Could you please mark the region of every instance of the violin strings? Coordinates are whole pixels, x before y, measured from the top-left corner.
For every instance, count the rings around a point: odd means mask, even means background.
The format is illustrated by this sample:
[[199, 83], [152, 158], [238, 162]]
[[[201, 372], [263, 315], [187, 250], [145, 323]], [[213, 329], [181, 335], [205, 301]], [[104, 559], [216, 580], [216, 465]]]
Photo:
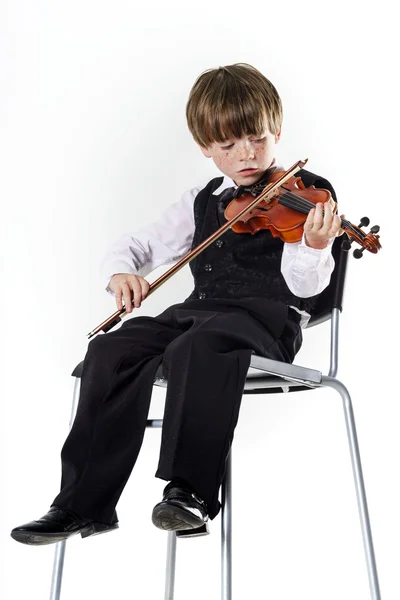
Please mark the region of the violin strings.
[[[290, 190], [286, 190], [283, 186], [281, 187], [286, 191], [279, 197], [278, 202], [283, 205], [303, 213], [308, 214], [312, 208], [315, 208], [315, 204], [302, 197], [292, 193]], [[366, 234], [361, 229], [357, 229], [348, 221], [344, 219], [341, 219], [341, 225], [355, 236], [362, 239], [366, 238]]]
[[[285, 190], [278, 200], [281, 204], [305, 214], [308, 214], [312, 208], [315, 208], [315, 204], [302, 197]], [[367, 235], [361, 230], [357, 231], [354, 227], [349, 221], [345, 219], [341, 219], [341, 224], [344, 225], [344, 229], [348, 230], [358, 237], [361, 234], [364, 239]]]
[[[313, 208], [315, 208], [315, 204], [305, 199], [290, 192], [286, 192], [283, 196], [291, 201], [285, 203], [288, 207], [296, 210], [303, 209], [301, 212], [305, 212], [306, 215]], [[344, 228], [349, 230], [355, 235], [361, 235], [348, 220], [341, 219], [341, 223], [345, 226]], [[366, 237], [366, 234], [360, 229], [362, 237]]]

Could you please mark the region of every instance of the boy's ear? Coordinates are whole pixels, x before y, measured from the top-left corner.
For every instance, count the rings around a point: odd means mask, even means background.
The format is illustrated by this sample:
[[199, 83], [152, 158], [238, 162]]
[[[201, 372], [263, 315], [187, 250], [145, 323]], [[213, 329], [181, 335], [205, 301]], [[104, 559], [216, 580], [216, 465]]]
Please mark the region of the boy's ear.
[[275, 136], [275, 142], [278, 143], [280, 139], [281, 133], [281, 127], [278, 132]]
[[198, 144], [199, 147], [205, 157], [210, 158], [211, 158], [211, 154], [209, 152], [207, 148], [203, 147]]

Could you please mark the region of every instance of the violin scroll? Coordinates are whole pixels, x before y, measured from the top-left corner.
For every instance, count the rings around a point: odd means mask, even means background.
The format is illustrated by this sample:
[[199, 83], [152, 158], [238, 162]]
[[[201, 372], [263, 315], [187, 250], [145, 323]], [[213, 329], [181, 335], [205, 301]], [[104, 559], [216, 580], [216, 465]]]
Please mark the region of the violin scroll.
[[358, 248], [353, 251], [353, 256], [358, 259], [362, 257], [365, 250], [369, 251], [372, 253], [376, 254], [381, 247], [379, 240], [380, 236], [376, 235], [380, 229], [379, 225], [375, 225], [371, 228], [369, 233], [365, 233], [361, 228], [369, 225], [370, 221], [368, 217], [363, 217], [360, 221], [360, 223], [358, 227], [347, 222], [346, 223], [345, 231], [349, 239], [342, 241], [342, 249], [345, 251], [349, 251], [353, 242], [355, 241], [362, 246], [362, 248]]

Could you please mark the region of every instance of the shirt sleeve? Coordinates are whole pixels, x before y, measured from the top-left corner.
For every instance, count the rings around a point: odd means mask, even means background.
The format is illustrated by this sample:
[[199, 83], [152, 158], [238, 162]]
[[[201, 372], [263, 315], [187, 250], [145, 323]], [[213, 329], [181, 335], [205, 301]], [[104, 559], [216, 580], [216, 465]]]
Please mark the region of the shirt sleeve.
[[332, 245], [335, 238], [331, 239], [327, 247], [323, 249], [315, 249], [306, 245], [304, 235], [302, 241], [295, 243], [285, 243], [282, 255], [281, 270], [284, 278], [290, 290], [295, 296], [303, 298], [311, 297], [320, 293], [328, 286], [335, 264], [331, 251]]
[[196, 196], [203, 187], [199, 186], [190, 189], [184, 193], [180, 201], [173, 204], [162, 213], [160, 219], [137, 231], [125, 234], [111, 247], [104, 257], [100, 266], [100, 274], [106, 284], [106, 291], [114, 295], [109, 287], [109, 283], [113, 275], [119, 273], [129, 273], [144, 276], [162, 265], [175, 262], [184, 256], [190, 250], [195, 230], [193, 206]]

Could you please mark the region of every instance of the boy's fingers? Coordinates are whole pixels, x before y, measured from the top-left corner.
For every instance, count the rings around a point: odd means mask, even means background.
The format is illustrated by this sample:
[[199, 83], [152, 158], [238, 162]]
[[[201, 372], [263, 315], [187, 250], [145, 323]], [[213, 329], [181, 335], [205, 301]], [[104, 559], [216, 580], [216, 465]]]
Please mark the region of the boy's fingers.
[[142, 277], [139, 281], [141, 286], [141, 298], [142, 300], [145, 299], [148, 293], [149, 287], [149, 283], [143, 278]]
[[122, 291], [119, 287], [115, 293], [116, 302], [118, 310], [121, 310], [122, 308]]
[[334, 237], [343, 233], [343, 229], [341, 229], [341, 219], [344, 218], [344, 214], [340, 217], [335, 214], [336, 206], [329, 201], [324, 203], [318, 202], [313, 209], [310, 210], [304, 225], [304, 229], [307, 233], [319, 236], [326, 236], [329, 238]]
[[341, 228], [341, 221], [342, 217], [340, 217], [337, 215], [335, 216], [336, 226], [336, 233], [335, 235], [339, 236], [343, 234], [345, 229]]
[[324, 222], [323, 227], [327, 230], [331, 229], [333, 225], [334, 216], [331, 204], [327, 201], [324, 205]]
[[314, 216], [315, 212], [315, 208], [312, 208], [309, 212], [309, 213], [305, 222], [304, 227], [306, 230], [307, 231], [311, 229], [313, 225]]
[[337, 236], [340, 229], [341, 222], [339, 217], [336, 215], [332, 218], [332, 222], [330, 227], [328, 231], [328, 237], [331, 238]]
[[341, 214], [339, 218], [340, 220], [340, 228], [337, 235], [339, 236], [344, 234], [343, 233], [346, 231], [341, 227], [342, 223], [342, 220], [345, 219], [345, 215], [343, 213], [342, 216]]
[[323, 211], [323, 207], [322, 203], [318, 202], [316, 206], [313, 222], [314, 228], [316, 229], [320, 229], [323, 223], [324, 218]]
[[141, 305], [142, 295], [142, 290], [140, 281], [137, 277], [133, 277], [130, 281], [132, 288], [133, 293], [134, 305], [138, 309]]
[[121, 286], [123, 294], [125, 309], [128, 313], [132, 311], [132, 305], [131, 290], [128, 284], [129, 283], [122, 283]]
[[114, 292], [118, 310], [125, 308], [126, 312], [130, 313], [133, 309], [133, 306], [138, 309], [141, 305], [141, 301], [147, 296], [149, 288], [149, 283], [142, 277], [134, 275], [127, 275], [116, 283]]

